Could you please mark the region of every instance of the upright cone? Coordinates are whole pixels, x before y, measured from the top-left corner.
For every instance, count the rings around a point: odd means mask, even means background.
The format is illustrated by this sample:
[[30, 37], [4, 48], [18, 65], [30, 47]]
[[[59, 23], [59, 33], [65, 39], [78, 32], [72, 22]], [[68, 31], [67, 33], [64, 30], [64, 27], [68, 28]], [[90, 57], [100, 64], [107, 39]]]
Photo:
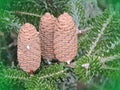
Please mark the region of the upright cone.
[[57, 59], [61, 62], [71, 62], [74, 57], [76, 56], [77, 50], [77, 28], [75, 24], [73, 19], [72, 18], [68, 13], [65, 13], [59, 16], [57, 21], [56, 23], [54, 37], [54, 52]]
[[32, 25], [28, 23], [27, 23], [23, 25], [20, 30], [18, 36], [18, 43], [17, 43], [18, 45], [17, 50], [18, 48], [17, 53], [18, 61], [20, 66], [23, 70], [27, 72], [34, 71], [35, 71], [39, 68], [41, 60], [41, 53], [40, 40], [37, 32], [35, 27]]
[[50, 61], [53, 59], [55, 59], [54, 51], [53, 46], [54, 35], [55, 27], [56, 18], [52, 15], [49, 13], [47, 13], [41, 17], [40, 28], [39, 33], [40, 31], [41, 45], [41, 50], [42, 52], [41, 53], [44, 58]]

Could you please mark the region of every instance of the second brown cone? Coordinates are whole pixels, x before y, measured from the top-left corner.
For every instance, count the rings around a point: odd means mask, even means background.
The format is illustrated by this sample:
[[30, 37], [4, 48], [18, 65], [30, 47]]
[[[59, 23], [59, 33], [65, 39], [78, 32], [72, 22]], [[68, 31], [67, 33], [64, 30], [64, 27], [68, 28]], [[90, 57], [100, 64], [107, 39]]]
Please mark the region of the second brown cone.
[[51, 61], [53, 59], [55, 59], [54, 51], [53, 46], [54, 35], [55, 27], [56, 18], [52, 15], [49, 13], [47, 13], [41, 17], [40, 26], [39, 30], [40, 34], [41, 44], [41, 53], [44, 59]]

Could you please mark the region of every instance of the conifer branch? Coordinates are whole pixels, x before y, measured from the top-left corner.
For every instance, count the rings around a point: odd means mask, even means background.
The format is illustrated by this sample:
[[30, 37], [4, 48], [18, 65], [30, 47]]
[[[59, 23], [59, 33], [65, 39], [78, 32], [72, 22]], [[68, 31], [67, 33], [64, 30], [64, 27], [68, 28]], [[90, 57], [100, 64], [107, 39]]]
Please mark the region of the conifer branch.
[[119, 68], [116, 68], [105, 66], [100, 67], [103, 69], [113, 70], [117, 71], [115, 70], [120, 70]]
[[120, 59], [120, 55], [118, 55], [120, 54], [116, 55], [104, 58], [101, 58], [101, 61], [102, 63], [115, 60], [116, 59]]
[[103, 26], [101, 30], [99, 31], [101, 31], [98, 35], [96, 39], [92, 44], [92, 47], [91, 45], [89, 52], [88, 50], [87, 56], [90, 56], [92, 53], [94, 49], [97, 45], [100, 39], [104, 33], [104, 32], [106, 29], [106, 28], [111, 21], [112, 19], [112, 15], [110, 15], [108, 19], [106, 21], [102, 26]]
[[8, 75], [3, 76], [6, 78], [13, 79], [18, 79], [22, 81], [23, 80], [27, 81], [29, 78], [27, 77], [21, 77]]
[[60, 71], [55, 73], [49, 74], [51, 75], [47, 75], [40, 77], [39, 76], [39, 80], [45, 78], [52, 77], [56, 75], [63, 74], [64, 72], [64, 70], [62, 70]]
[[40, 18], [42, 16], [37, 14], [25, 12], [17, 11], [11, 11], [10, 13], [18, 14], [31, 16], [39, 17]]
[[[30, 77], [24, 77], [20, 76], [22, 77], [13, 75], [12, 76], [10, 75], [6, 75], [4, 76], [5, 78], [14, 79], [25, 80], [25, 81], [29, 80]], [[38, 76], [39, 80], [42, 79], [46, 78], [53, 77], [56, 75], [62, 74], [66, 71], [62, 70], [61, 71], [47, 75], [39, 77]]]

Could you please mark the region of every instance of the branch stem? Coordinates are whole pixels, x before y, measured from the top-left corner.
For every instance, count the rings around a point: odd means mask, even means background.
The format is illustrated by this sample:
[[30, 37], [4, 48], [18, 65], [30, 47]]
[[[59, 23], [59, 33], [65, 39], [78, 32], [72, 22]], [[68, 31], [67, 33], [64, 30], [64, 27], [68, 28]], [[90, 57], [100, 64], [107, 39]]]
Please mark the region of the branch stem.
[[26, 77], [21, 77], [13, 76], [5, 75], [6, 78], [8, 78], [12, 79], [10, 78], [15, 79], [24, 80], [28, 80], [28, 78]]
[[40, 17], [42, 16], [37, 14], [25, 12], [17, 11], [11, 11], [10, 13], [18, 14], [31, 16]]
[[108, 19], [106, 21], [102, 26], [103, 26], [101, 30], [99, 31], [101, 31], [98, 35], [95, 41], [93, 42], [91, 47], [90, 48], [89, 53], [88, 51], [87, 56], [90, 56], [97, 45], [100, 39], [104, 33], [104, 32], [106, 29], [106, 28], [111, 21], [112, 17], [112, 15], [110, 15]]
[[64, 70], [60, 71], [56, 73], [52, 73], [52, 74], [40, 77], [39, 76], [39, 80], [45, 78], [52, 77], [56, 75], [58, 75], [64, 73]]

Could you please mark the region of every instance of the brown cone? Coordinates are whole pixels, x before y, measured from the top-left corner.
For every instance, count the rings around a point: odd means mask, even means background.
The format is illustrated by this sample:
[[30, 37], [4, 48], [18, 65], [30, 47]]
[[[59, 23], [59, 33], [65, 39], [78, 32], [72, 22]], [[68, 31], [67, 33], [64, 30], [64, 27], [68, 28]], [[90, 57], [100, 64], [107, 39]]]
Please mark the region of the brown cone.
[[41, 50], [42, 52], [41, 53], [44, 58], [48, 60], [56, 59], [55, 58], [53, 47], [53, 43], [54, 35], [55, 28], [54, 30], [55, 26], [56, 18], [52, 15], [49, 13], [47, 13], [41, 17], [40, 28], [39, 33], [40, 31], [41, 45]]
[[77, 50], [77, 36], [76, 32], [77, 34], [76, 29], [77, 29], [75, 24], [72, 18], [68, 13], [65, 13], [59, 16], [57, 21], [56, 24], [54, 36], [54, 52], [57, 59], [62, 62], [68, 62], [72, 61], [72, 59], [76, 56]]
[[37, 32], [35, 27], [32, 25], [28, 23], [27, 23], [23, 25], [20, 30], [18, 36], [18, 40], [17, 45], [18, 43], [17, 51], [18, 61], [20, 66], [23, 70], [27, 72], [34, 71], [35, 71], [39, 68], [41, 60], [41, 53], [40, 40]]

